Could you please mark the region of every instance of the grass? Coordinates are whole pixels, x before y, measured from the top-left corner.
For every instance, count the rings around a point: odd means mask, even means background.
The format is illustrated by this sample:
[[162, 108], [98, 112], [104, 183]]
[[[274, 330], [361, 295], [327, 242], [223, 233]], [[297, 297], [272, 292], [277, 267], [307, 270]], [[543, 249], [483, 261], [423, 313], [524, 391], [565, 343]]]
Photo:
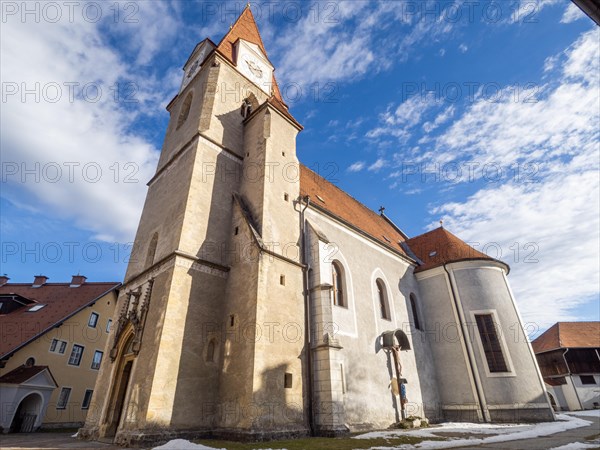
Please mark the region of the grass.
[[[247, 443], [217, 440], [199, 440], [194, 442], [218, 449], [224, 448], [228, 450], [278, 449], [284, 448], [288, 450], [343, 450], [366, 449], [379, 446], [395, 446], [405, 444], [416, 444], [422, 442], [423, 438], [408, 436], [401, 436], [403, 437], [364, 439], [340, 438], [307, 438], [291, 440], [282, 440], [276, 441]], [[427, 438], [427, 440], [445, 440], [441, 438]]]

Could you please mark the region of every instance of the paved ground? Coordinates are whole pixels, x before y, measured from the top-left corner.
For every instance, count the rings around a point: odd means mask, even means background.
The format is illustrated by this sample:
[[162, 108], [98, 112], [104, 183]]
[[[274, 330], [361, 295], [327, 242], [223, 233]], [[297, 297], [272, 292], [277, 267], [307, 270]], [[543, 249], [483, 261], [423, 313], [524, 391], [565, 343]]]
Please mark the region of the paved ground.
[[42, 449], [95, 449], [114, 450], [118, 449], [122, 450], [124, 448], [108, 444], [97, 442], [91, 442], [81, 441], [72, 437], [75, 432], [38, 432], [36, 433], [17, 433], [0, 435], [0, 449], [4, 450], [21, 449], [33, 450]]
[[[531, 439], [470, 447], [459, 447], [463, 449], [491, 449], [514, 450], [545, 450], [577, 442], [590, 444], [594, 443], [595, 447], [586, 447], [586, 450], [594, 448], [600, 449], [600, 419], [595, 417], [581, 417], [585, 420], [592, 422], [589, 426], [574, 429], [548, 436]], [[0, 435], [0, 449], [9, 450], [64, 449], [95, 449], [114, 450], [123, 448], [117, 446], [96, 442], [90, 442], [80, 441], [71, 437], [73, 433], [53, 432], [40, 432], [36, 433], [29, 433]]]

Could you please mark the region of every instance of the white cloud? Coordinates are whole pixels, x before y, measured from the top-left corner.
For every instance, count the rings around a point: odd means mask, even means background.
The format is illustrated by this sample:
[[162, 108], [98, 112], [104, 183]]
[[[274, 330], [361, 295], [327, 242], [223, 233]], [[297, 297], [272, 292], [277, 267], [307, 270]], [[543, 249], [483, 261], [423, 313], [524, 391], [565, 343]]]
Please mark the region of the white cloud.
[[411, 129], [421, 123], [423, 115], [438, 104], [433, 94], [419, 95], [417, 94], [407, 99], [394, 109], [390, 106], [379, 118], [381, 123], [380, 126], [368, 131], [366, 135], [369, 138], [378, 138], [387, 135], [397, 137], [401, 142], [405, 142], [411, 135]]
[[443, 47], [442, 49], [439, 50], [439, 54], [442, 58], [445, 55], [446, 51]]
[[443, 112], [438, 115], [433, 122], [427, 122], [423, 124], [423, 130], [427, 133], [431, 132], [437, 128], [441, 125], [445, 123], [453, 117], [456, 109], [454, 105], [450, 105], [450, 106], [446, 108]]
[[466, 44], [462, 43], [461, 43], [458, 48], [461, 53], [466, 53], [468, 50], [468, 46]]
[[[4, 162], [19, 168], [18, 174], [7, 176], [2, 195], [16, 204], [28, 204], [38, 211], [70, 220], [78, 227], [92, 232], [96, 239], [127, 242], [133, 239], [146, 192], [145, 183], [153, 176], [159, 152], [149, 141], [131, 130], [140, 114], [156, 114], [156, 103], [163, 100], [173, 88], [172, 75], [163, 81], [150, 72], [143, 72], [127, 65], [114, 48], [107, 44], [101, 30], [105, 23], [79, 20], [69, 23], [67, 15], [63, 21], [53, 24], [8, 20], [2, 27], [2, 55], [1, 76], [4, 83], [15, 83], [20, 92], [24, 88], [37, 90], [40, 94], [38, 100], [32, 96], [10, 95], [2, 103], [1, 139]], [[144, 41], [135, 51], [138, 62], [148, 61], [158, 50], [156, 42], [150, 42], [150, 37], [157, 29], [141, 22], [134, 29], [146, 38], [132, 37], [131, 41]], [[154, 11], [148, 20], [156, 24], [176, 24], [162, 6], [153, 5]], [[31, 175], [22, 182], [22, 168], [35, 169], [39, 174], [39, 182]], [[80, 95], [82, 86], [87, 83], [100, 88], [88, 90], [88, 101]], [[75, 96], [70, 99], [68, 83], [79, 83], [73, 89]], [[136, 103], [125, 103], [125, 95], [131, 92]], [[115, 101], [115, 86], [119, 87], [121, 98]], [[144, 15], [151, 8], [142, 8]]]
[[381, 169], [387, 166], [387, 162], [384, 158], [379, 158], [372, 164], [368, 167], [368, 170], [373, 172], [377, 172]]
[[[394, 2], [378, 2], [351, 1], [347, 2], [316, 2], [302, 9], [314, 12], [305, 15], [295, 25], [287, 27], [282, 33], [270, 36], [278, 45], [272, 45], [278, 60], [278, 78], [284, 85], [288, 83], [297, 83], [304, 86], [314, 82], [322, 83], [353, 80], [389, 67], [393, 64], [406, 61], [420, 45], [438, 42], [452, 31], [454, 24], [444, 19], [442, 13], [435, 21], [424, 14], [407, 13], [408, 8], [400, 7]], [[314, 10], [321, 12], [316, 21]]]
[[358, 172], [364, 169], [366, 165], [367, 164], [363, 161], [358, 161], [349, 166], [347, 170], [350, 172]]
[[545, 7], [554, 5], [561, 2], [561, 0], [519, 0], [518, 4], [518, 8], [515, 8], [510, 18], [509, 22], [514, 23], [533, 23], [539, 20], [538, 16]]
[[562, 23], [570, 23], [582, 18], [586, 16], [585, 15], [578, 6], [571, 2], [566, 8], [560, 21]]
[[501, 249], [503, 259], [512, 266], [511, 283], [525, 320], [537, 322], [542, 328], [560, 320], [586, 319], [574, 314], [573, 309], [588, 301], [597, 301], [600, 285], [598, 277], [599, 268], [600, 191], [598, 151], [600, 114], [598, 85], [599, 69], [598, 29], [583, 34], [564, 52], [562, 65], [554, 69], [553, 75], [560, 83], [548, 86], [535, 104], [505, 100], [496, 103], [480, 100], [470, 107], [436, 142], [434, 148], [422, 158], [427, 162], [466, 161], [495, 164], [505, 171], [505, 178], [499, 183], [490, 183], [464, 201], [443, 204], [433, 209], [432, 214], [443, 215], [445, 226], [468, 242], [480, 242], [479, 250], [487, 244], [488, 255], [495, 256], [496, 249]]

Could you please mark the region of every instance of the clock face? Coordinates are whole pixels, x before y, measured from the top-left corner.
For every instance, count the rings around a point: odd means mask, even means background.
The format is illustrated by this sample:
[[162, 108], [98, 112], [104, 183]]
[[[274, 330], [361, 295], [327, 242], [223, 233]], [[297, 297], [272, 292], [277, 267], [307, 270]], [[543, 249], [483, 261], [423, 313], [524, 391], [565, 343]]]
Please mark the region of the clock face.
[[194, 74], [200, 63], [200, 61], [198, 58], [192, 65], [188, 71], [187, 76], [187, 78], [191, 78], [193, 74]]
[[263, 71], [261, 67], [254, 61], [250, 59], [245, 59], [245, 61], [248, 67], [251, 72], [256, 78], [261, 79], [263, 76]]

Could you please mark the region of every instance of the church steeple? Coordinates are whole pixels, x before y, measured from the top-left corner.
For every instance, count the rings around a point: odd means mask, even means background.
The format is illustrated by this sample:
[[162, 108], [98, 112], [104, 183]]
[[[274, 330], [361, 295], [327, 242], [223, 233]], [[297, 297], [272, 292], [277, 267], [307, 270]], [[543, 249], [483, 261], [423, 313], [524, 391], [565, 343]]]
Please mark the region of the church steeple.
[[[237, 60], [239, 55], [239, 41], [241, 40], [256, 45], [270, 66], [273, 66], [268, 59], [266, 50], [253, 14], [248, 4], [236, 21], [222, 39], [217, 46], [217, 51], [234, 64], [241, 68], [240, 61]], [[270, 94], [285, 105], [275, 77], [273, 68], [271, 78], [272, 90]]]

